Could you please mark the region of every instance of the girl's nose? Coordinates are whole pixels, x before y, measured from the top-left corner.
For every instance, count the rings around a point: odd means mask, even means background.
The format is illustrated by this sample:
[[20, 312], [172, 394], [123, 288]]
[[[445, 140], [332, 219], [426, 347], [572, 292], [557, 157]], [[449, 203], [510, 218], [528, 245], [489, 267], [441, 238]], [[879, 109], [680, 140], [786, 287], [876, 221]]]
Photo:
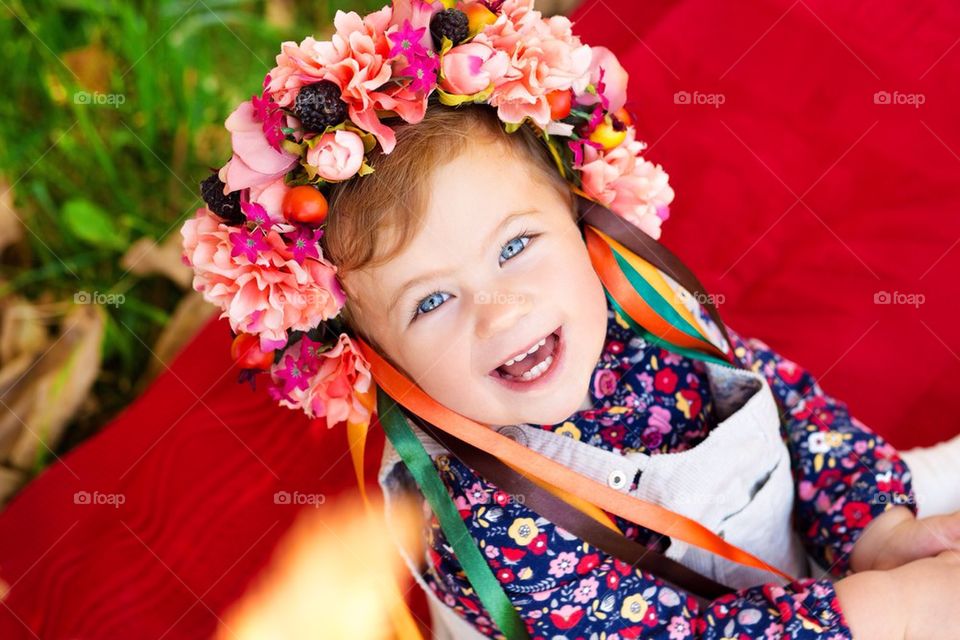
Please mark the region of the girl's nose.
[[474, 296], [474, 307], [476, 315], [476, 331], [478, 338], [485, 340], [492, 338], [503, 332], [509, 331], [518, 321], [528, 314], [532, 306], [532, 301], [528, 295], [522, 293], [505, 291], [478, 291]]

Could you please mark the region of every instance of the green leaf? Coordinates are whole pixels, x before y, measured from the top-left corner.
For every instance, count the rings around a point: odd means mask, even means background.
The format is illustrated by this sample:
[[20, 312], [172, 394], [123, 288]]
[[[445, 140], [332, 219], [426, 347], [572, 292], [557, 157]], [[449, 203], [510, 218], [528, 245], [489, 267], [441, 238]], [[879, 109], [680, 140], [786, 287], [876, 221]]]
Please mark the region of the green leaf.
[[97, 205], [87, 200], [78, 198], [67, 201], [63, 207], [63, 218], [70, 232], [81, 241], [93, 246], [117, 250], [124, 250], [129, 243], [125, 233], [117, 226], [114, 219]]

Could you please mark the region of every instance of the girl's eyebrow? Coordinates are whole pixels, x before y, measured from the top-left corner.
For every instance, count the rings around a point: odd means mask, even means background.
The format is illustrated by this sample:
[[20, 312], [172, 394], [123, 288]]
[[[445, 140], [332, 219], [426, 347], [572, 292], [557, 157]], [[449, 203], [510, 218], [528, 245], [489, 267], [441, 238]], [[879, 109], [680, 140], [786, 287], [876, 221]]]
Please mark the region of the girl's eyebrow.
[[[403, 293], [419, 283], [449, 274], [455, 269], [439, 269], [415, 277], [408, 280], [397, 289], [387, 310], [392, 311], [399, 301]], [[536, 209], [525, 209], [510, 213], [494, 228], [488, 236], [484, 246], [490, 244], [500, 231], [513, 219], [540, 212]]]

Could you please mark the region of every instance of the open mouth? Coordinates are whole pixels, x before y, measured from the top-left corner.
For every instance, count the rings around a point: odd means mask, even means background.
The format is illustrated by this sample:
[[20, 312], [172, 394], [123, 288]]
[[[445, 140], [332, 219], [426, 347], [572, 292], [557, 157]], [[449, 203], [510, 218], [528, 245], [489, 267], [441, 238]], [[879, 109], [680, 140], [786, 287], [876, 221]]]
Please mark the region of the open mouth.
[[540, 385], [552, 378], [552, 374], [557, 370], [563, 350], [562, 326], [540, 340], [525, 353], [506, 362], [490, 372], [491, 376], [510, 387], [516, 389], [525, 389]]

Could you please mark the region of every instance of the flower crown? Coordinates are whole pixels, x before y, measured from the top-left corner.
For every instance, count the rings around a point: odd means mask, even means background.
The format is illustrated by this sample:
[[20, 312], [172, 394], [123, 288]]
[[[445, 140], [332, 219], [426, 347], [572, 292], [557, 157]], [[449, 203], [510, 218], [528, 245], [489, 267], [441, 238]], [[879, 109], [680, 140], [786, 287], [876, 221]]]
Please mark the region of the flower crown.
[[269, 394], [283, 406], [304, 411], [310, 418], [325, 418], [328, 428], [341, 422], [367, 423], [375, 406], [375, 389], [369, 366], [347, 332], [339, 312], [347, 301], [334, 265], [324, 258], [321, 247], [330, 185], [374, 172], [366, 156], [378, 144], [386, 155], [395, 147], [395, 133], [381, 118], [397, 116], [409, 124], [423, 119], [430, 96], [449, 107], [476, 102], [495, 108], [508, 133], [531, 125], [547, 146], [562, 175], [577, 189], [657, 239], [674, 195], [664, 171], [640, 156], [647, 145], [636, 139], [632, 115], [625, 109], [627, 73], [607, 48], [582, 45], [565, 16], [542, 17], [530, 0], [433, 1], [397, 0], [366, 16], [336, 11], [335, 32], [329, 41], [284, 42], [259, 94], [240, 104], [224, 122], [231, 135], [233, 157], [200, 184], [205, 206], [183, 225], [183, 261], [194, 269], [193, 288], [222, 310], [235, 335], [231, 354], [241, 370], [240, 381], [253, 383], [256, 373], [270, 373]]

